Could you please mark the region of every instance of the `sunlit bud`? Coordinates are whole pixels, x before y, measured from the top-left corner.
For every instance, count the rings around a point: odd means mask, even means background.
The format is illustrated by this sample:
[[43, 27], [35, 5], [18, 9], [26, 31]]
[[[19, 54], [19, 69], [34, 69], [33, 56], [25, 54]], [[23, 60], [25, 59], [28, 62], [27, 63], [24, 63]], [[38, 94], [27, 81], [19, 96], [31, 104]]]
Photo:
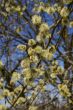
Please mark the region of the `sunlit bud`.
[[63, 7], [60, 13], [61, 16], [65, 18], [68, 17], [69, 13], [69, 11], [67, 7]]
[[32, 23], [36, 25], [39, 25], [40, 24], [42, 19], [41, 16], [37, 15], [33, 15], [35, 16], [32, 16]]
[[29, 47], [30, 46], [34, 46], [36, 43], [34, 39], [30, 39], [28, 42]]

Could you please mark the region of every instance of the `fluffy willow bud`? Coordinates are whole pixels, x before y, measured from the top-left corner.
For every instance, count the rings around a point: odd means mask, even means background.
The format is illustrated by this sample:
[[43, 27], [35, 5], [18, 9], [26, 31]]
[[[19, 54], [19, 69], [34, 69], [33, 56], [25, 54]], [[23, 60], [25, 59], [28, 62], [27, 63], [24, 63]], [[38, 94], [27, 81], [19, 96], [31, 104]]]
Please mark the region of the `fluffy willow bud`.
[[9, 12], [10, 12], [10, 7], [6, 7], [6, 11]]
[[3, 92], [3, 96], [10, 96], [10, 93], [8, 89], [4, 89]]
[[44, 6], [40, 5], [37, 10], [38, 13], [44, 11]]
[[34, 46], [36, 43], [37, 42], [33, 39], [30, 39], [28, 42], [29, 47], [30, 46]]
[[72, 104], [73, 104], [73, 100], [69, 99], [69, 103]]
[[35, 50], [30, 47], [28, 50], [28, 53], [29, 55], [33, 55], [35, 52]]
[[68, 96], [71, 96], [71, 94], [69, 90], [69, 89], [66, 84], [59, 84], [58, 87], [59, 90], [62, 95], [70, 97]]
[[42, 47], [40, 46], [36, 46], [35, 48], [35, 52], [39, 54], [42, 52]]
[[48, 51], [49, 49], [49, 52], [53, 53], [57, 52], [56, 51], [55, 45], [51, 45], [53, 46], [49, 47]]
[[21, 104], [25, 102], [27, 100], [25, 98], [21, 97], [20, 97], [16, 103], [17, 104]]
[[24, 75], [26, 79], [30, 79], [32, 77], [32, 73], [30, 68], [25, 68], [27, 69], [24, 69], [22, 73], [23, 75], [23, 77]]
[[17, 46], [17, 50], [18, 49], [21, 51], [25, 51], [26, 49], [26, 45], [20, 44]]
[[4, 87], [3, 86], [3, 84], [0, 80], [0, 88]]
[[22, 91], [22, 86], [20, 85], [14, 89], [14, 93], [17, 94]]
[[32, 16], [32, 23], [35, 25], [39, 25], [40, 24], [42, 20], [41, 16], [37, 15], [33, 15], [35, 16]]
[[70, 26], [72, 29], [73, 25], [73, 21], [72, 20], [69, 24], [69, 28]]
[[57, 65], [58, 67], [58, 61], [54, 61], [53, 60], [52, 65]]
[[31, 106], [30, 105], [29, 110], [38, 110], [38, 107], [36, 106]]
[[3, 66], [3, 64], [1, 60], [0, 62], [0, 66]]
[[26, 59], [22, 60], [21, 65], [22, 68], [25, 68], [30, 67], [30, 60], [28, 58], [24, 58]]
[[49, 27], [47, 23], [42, 23], [40, 26], [39, 31], [41, 32], [45, 32], [49, 30]]
[[69, 11], [67, 7], [63, 7], [60, 13], [60, 15], [64, 18], [68, 17], [69, 13]]
[[73, 0], [63, 0], [63, 3], [66, 4], [70, 4]]
[[36, 55], [31, 55], [30, 58], [30, 62], [38, 63], [39, 61], [38, 56]]
[[22, 11], [25, 11], [26, 10], [26, 6], [24, 5], [22, 9]]
[[51, 53], [47, 50], [43, 50], [41, 54], [41, 56], [47, 60], [51, 60], [53, 58], [53, 54]]
[[40, 34], [39, 33], [36, 37], [36, 41], [40, 43], [42, 43], [43, 39], [43, 36]]
[[16, 72], [15, 71], [12, 75], [12, 77], [10, 82], [11, 86], [13, 84], [20, 79], [20, 74]]
[[1, 60], [0, 62], [0, 68], [4, 67], [3, 66], [3, 64]]
[[0, 110], [7, 110], [7, 108], [3, 105], [0, 104]]
[[59, 66], [58, 66], [57, 70], [59, 74], [63, 74], [64, 72], [64, 68], [63, 68]]
[[15, 9], [15, 11], [19, 11], [17, 12], [21, 11], [21, 7], [19, 6], [18, 5]]
[[55, 79], [53, 78], [56, 78], [56, 74], [55, 73], [51, 73], [50, 77], [51, 75], [51, 78]]
[[45, 12], [48, 12], [46, 13], [51, 14], [55, 12], [55, 11], [54, 7], [46, 7]]
[[39, 7], [35, 6], [33, 9], [33, 12], [35, 12], [39, 13], [43, 11], [44, 11], [44, 6], [40, 5]]

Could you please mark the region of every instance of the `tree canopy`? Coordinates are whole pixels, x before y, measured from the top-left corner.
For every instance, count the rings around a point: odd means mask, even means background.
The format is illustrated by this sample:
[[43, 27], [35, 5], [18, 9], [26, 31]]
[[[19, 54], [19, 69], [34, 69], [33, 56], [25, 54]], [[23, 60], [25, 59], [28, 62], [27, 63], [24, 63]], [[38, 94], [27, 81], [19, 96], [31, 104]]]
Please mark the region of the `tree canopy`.
[[[17, 106], [21, 106], [22, 104], [27, 105], [26, 109], [24, 110], [38, 110], [38, 107], [34, 106], [34, 103], [39, 103], [43, 102], [45, 106], [48, 104], [55, 104], [55, 106], [58, 102], [60, 107], [62, 105], [71, 110], [73, 110], [73, 0], [0, 0], [0, 110], [11, 110], [12, 108], [16, 108]], [[45, 101], [44, 95], [47, 99], [47, 101]], [[48, 95], [47, 97], [45, 96]], [[42, 97], [43, 99], [40, 98]]]

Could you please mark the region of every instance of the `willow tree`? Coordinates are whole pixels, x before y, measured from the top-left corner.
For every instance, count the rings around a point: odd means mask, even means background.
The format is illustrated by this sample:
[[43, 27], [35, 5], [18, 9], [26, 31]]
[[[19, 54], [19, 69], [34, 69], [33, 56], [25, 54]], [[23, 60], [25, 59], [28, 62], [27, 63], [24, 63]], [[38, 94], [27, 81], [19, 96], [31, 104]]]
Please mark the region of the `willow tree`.
[[0, 110], [6, 110], [8, 105], [10, 109], [19, 105], [25, 104], [28, 102], [26, 110], [28, 109], [31, 110], [36, 110], [39, 108], [33, 105], [33, 104], [36, 98], [42, 94], [48, 93], [48, 94], [53, 96], [53, 98], [49, 97], [50, 103], [55, 102], [57, 101], [55, 100], [60, 100], [59, 95], [61, 98], [61, 104], [62, 104], [64, 100], [64, 107], [68, 107], [72, 110], [73, 108], [73, 20], [73, 0], [39, 0], [26, 0], [0, 0], [0, 60], [1, 58], [0, 65], [0, 98], [1, 102], [0, 106]]

